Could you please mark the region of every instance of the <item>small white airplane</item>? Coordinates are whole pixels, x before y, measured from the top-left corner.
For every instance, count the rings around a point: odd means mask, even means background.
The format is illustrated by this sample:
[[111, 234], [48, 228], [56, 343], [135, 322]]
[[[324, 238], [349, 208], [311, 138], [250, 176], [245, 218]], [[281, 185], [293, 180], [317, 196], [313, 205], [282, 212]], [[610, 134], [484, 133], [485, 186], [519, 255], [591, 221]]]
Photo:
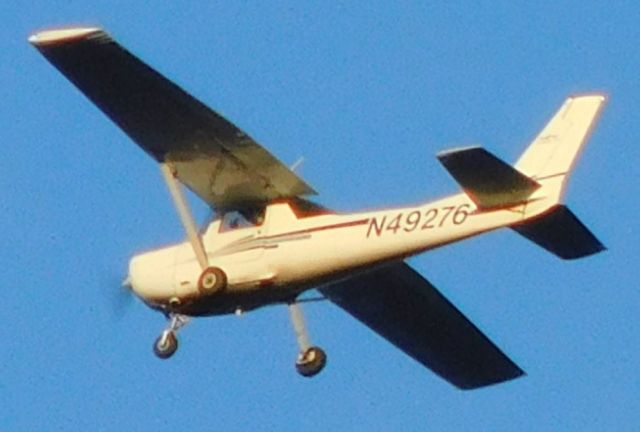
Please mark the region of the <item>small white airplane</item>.
[[[524, 373], [430, 283], [402, 260], [409, 256], [506, 226], [561, 258], [574, 260], [606, 249], [561, 201], [569, 172], [606, 99], [599, 94], [569, 97], [513, 167], [480, 147], [459, 148], [439, 153], [438, 159], [460, 185], [463, 192], [421, 205], [349, 214], [336, 213], [303, 197], [316, 193], [311, 187], [242, 131], [132, 55], [100, 28], [71, 28], [36, 32], [28, 40], [62, 73], [159, 164], [187, 234], [188, 241], [135, 256], [131, 261], [126, 285], [147, 305], [165, 314], [169, 324], [153, 345], [159, 358], [171, 357], [178, 347], [176, 332], [192, 317], [240, 313], [268, 305], [288, 305], [300, 350], [295, 366], [303, 377], [320, 373], [326, 362], [325, 352], [310, 343], [300, 310], [300, 294], [314, 289], [432, 371], [459, 388], [473, 389], [517, 378]], [[180, 186], [185, 185], [217, 212], [217, 217], [199, 231], [191, 215]]]

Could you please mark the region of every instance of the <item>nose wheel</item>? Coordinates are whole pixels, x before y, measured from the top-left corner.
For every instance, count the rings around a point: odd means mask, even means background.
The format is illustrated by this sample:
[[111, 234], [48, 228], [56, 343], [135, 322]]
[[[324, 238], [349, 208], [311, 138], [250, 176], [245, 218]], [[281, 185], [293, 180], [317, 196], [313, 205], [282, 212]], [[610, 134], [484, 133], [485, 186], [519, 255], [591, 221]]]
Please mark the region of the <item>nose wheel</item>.
[[156, 356], [161, 359], [167, 359], [171, 357], [177, 350], [178, 346], [178, 340], [175, 332], [170, 330], [165, 330], [156, 340], [153, 346], [153, 350]]
[[154, 354], [161, 359], [169, 359], [177, 351], [178, 347], [177, 331], [189, 322], [189, 318], [186, 316], [178, 314], [169, 314], [169, 325], [154, 342], [153, 347]]

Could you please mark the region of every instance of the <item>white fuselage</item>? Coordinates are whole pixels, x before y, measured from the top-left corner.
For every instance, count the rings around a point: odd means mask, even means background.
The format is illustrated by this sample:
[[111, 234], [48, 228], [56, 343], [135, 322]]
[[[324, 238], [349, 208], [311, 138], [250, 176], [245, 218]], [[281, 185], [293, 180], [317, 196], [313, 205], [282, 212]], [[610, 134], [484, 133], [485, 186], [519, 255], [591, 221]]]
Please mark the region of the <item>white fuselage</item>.
[[143, 299], [153, 306], [163, 307], [171, 302], [182, 307], [181, 313], [197, 315], [219, 314], [251, 309], [267, 304], [292, 300], [304, 290], [366, 270], [376, 266], [504, 226], [512, 225], [542, 212], [548, 208], [545, 197], [533, 195], [526, 205], [477, 213], [476, 207], [466, 194], [461, 193], [426, 204], [408, 207], [350, 214], [328, 214], [298, 217], [288, 202], [267, 205], [263, 223], [259, 225], [228, 230], [221, 229], [221, 220], [213, 221], [201, 237], [210, 265], [222, 269], [228, 278], [225, 291], [209, 298], [199, 293], [197, 283], [202, 270], [197, 261], [191, 245], [187, 242], [138, 255], [130, 262], [130, 276], [133, 289]]

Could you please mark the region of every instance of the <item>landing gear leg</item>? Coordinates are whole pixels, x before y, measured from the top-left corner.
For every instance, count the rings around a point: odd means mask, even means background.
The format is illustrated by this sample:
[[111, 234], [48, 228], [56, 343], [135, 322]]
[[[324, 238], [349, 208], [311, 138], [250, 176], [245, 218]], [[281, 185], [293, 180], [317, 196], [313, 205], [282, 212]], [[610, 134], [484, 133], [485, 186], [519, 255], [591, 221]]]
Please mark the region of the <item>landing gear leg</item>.
[[162, 359], [168, 359], [175, 353], [178, 348], [177, 331], [189, 322], [189, 317], [178, 314], [169, 314], [169, 325], [154, 342], [153, 349], [156, 356]]
[[321, 348], [310, 345], [309, 337], [304, 322], [300, 305], [295, 302], [291, 302], [288, 306], [292, 323], [300, 350], [295, 365], [297, 372], [304, 377], [312, 377], [318, 374], [325, 367], [327, 359], [325, 352]]

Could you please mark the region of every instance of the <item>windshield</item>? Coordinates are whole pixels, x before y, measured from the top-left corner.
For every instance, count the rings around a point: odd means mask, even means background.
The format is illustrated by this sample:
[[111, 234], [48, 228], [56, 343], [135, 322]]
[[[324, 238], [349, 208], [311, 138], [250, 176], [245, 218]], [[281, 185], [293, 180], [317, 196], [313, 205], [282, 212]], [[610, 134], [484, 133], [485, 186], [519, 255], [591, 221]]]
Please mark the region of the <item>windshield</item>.
[[264, 221], [265, 208], [261, 208], [259, 209], [246, 209], [226, 212], [221, 216], [220, 232], [224, 232], [238, 229], [261, 226]]

